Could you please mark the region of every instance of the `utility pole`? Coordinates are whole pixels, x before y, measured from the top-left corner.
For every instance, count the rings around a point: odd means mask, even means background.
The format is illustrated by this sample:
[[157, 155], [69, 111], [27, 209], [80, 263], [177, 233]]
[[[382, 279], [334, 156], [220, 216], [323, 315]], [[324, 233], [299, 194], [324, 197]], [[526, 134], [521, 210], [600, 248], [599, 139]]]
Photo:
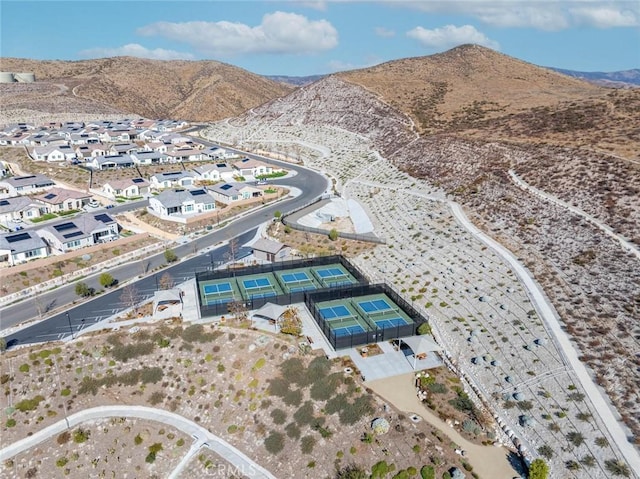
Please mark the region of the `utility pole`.
[[75, 339], [71, 322], [69, 313], [67, 312], [65, 312], [67, 318], [72, 339]]

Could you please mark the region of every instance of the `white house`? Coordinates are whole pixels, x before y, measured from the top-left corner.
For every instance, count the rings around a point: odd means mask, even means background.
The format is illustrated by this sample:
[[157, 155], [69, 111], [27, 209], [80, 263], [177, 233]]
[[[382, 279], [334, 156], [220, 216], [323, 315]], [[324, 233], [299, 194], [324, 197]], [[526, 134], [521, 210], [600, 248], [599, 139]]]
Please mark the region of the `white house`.
[[74, 210], [79, 210], [89, 202], [91, 198], [90, 194], [72, 190], [65, 189], [57, 187], [52, 187], [47, 192], [31, 197], [37, 202], [43, 205], [46, 213], [56, 213]]
[[105, 183], [102, 189], [104, 193], [112, 198], [119, 197], [132, 198], [144, 196], [149, 193], [149, 182], [141, 178], [134, 178], [130, 179], [114, 180]]
[[114, 240], [118, 238], [118, 225], [114, 219], [107, 214], [102, 213], [98, 214], [84, 214], [54, 225], [48, 225], [37, 231], [38, 235], [45, 241], [52, 250], [61, 253]]
[[106, 155], [102, 156], [94, 157], [87, 161], [87, 166], [99, 170], [115, 169], [120, 168], [129, 168], [134, 166], [134, 162], [130, 155]]
[[194, 180], [194, 173], [182, 170], [178, 171], [161, 173], [151, 176], [150, 185], [152, 189], [179, 188], [187, 188], [193, 186]]
[[214, 164], [206, 164], [193, 168], [192, 170], [195, 174], [197, 180], [212, 181], [231, 180], [233, 176], [233, 170], [225, 163], [216, 163]]
[[43, 240], [34, 232], [30, 231], [22, 231], [14, 233], [0, 235], [0, 263], [5, 263], [11, 266], [25, 262], [34, 259], [43, 258], [48, 256], [48, 251], [47, 246]]
[[166, 154], [156, 151], [138, 151], [131, 153], [131, 156], [134, 162], [134, 163], [142, 165], [149, 165], [165, 163], [169, 163], [169, 158]]
[[228, 151], [222, 148], [218, 147], [210, 147], [202, 151], [202, 154], [210, 159], [215, 160], [221, 160], [230, 159], [238, 156], [236, 153]]
[[101, 144], [84, 144], [76, 146], [75, 151], [78, 158], [89, 158], [94, 157], [103, 156], [107, 155], [107, 151], [105, 147]]
[[19, 219], [31, 219], [39, 217], [41, 214], [41, 206], [27, 196], [17, 196], [4, 199], [0, 199], [0, 222], [5, 223]]
[[278, 171], [282, 171], [282, 168], [275, 168], [270, 165], [254, 159], [249, 158], [245, 158], [241, 160], [233, 163], [233, 168], [237, 171], [240, 176], [251, 176], [255, 177], [260, 175], [271, 174]]
[[118, 143], [110, 146], [108, 152], [115, 155], [126, 154], [130, 155], [135, 152], [141, 149], [137, 144], [131, 143]]
[[156, 196], [149, 198], [149, 208], [160, 216], [191, 215], [213, 211], [215, 208], [215, 198], [204, 189], [194, 189], [192, 190], [165, 190]]
[[234, 202], [261, 197], [263, 194], [262, 190], [245, 184], [237, 184], [225, 183], [207, 187], [215, 199], [220, 202], [228, 205]]
[[77, 158], [76, 152], [68, 145], [48, 145], [40, 147], [34, 147], [32, 154], [32, 158], [36, 161], [45, 161], [49, 162], [66, 161], [70, 161]]
[[169, 148], [166, 153], [169, 158], [170, 162], [178, 162], [199, 161], [203, 160], [202, 150], [191, 148], [177, 148], [175, 149]]
[[15, 196], [25, 194], [29, 194], [41, 191], [56, 185], [52, 180], [45, 176], [40, 174], [34, 174], [32, 175], [18, 176], [0, 179], [0, 194], [5, 192], [9, 196]]
[[132, 138], [128, 130], [113, 130], [109, 129], [105, 131], [100, 135], [101, 142], [108, 143], [128, 142], [132, 140]]

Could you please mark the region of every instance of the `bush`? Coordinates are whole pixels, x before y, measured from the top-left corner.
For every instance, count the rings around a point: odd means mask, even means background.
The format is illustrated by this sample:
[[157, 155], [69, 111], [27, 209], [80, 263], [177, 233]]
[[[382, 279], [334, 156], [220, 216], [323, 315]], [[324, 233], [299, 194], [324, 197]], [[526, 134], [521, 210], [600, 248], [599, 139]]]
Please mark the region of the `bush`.
[[418, 326], [417, 330], [417, 334], [420, 335], [431, 335], [432, 333], [432, 329], [429, 323], [425, 322], [423, 322]]
[[155, 343], [151, 341], [147, 341], [138, 343], [126, 345], [124, 345], [118, 342], [111, 350], [110, 352], [113, 358], [118, 361], [126, 362], [131, 359], [141, 356], [150, 354], [154, 351]]
[[114, 277], [110, 274], [105, 272], [106, 273], [102, 273], [99, 277], [99, 282], [101, 286], [107, 288], [115, 284], [116, 281]]
[[63, 431], [57, 438], [57, 444], [59, 445], [63, 445], [67, 443], [71, 439], [71, 435], [69, 431]]
[[336, 479], [367, 479], [368, 477], [367, 473], [360, 465], [351, 464], [339, 469], [336, 473]]
[[30, 370], [30, 366], [26, 363], [19, 366], [19, 371], [24, 373], [28, 373]]
[[372, 466], [370, 478], [373, 479], [382, 479], [386, 477], [392, 471], [391, 466], [386, 463], [386, 461], [380, 461]]
[[91, 431], [80, 428], [76, 429], [73, 434], [73, 439], [75, 443], [83, 443], [87, 441], [90, 436], [90, 432]]
[[134, 444], [136, 445], [140, 445], [143, 441], [142, 435], [138, 434], [134, 437]]
[[336, 390], [342, 382], [342, 375], [339, 373], [334, 373], [326, 377], [320, 378], [313, 383], [310, 392], [311, 398], [317, 401], [325, 401], [329, 399], [334, 395]]
[[335, 241], [337, 240], [339, 236], [339, 232], [334, 228], [332, 229], [331, 229], [328, 235], [328, 236], [331, 241]]
[[56, 460], [56, 466], [59, 467], [63, 467], [68, 463], [68, 459], [65, 457], [63, 457]]
[[615, 460], [611, 459], [605, 461], [605, 467], [611, 474], [615, 476], [630, 477], [631, 473], [627, 464], [619, 460]]
[[300, 437], [300, 428], [294, 422], [291, 422], [285, 427], [285, 431], [288, 437], [292, 439], [299, 439]]
[[16, 409], [22, 412], [32, 411], [38, 408], [40, 402], [44, 400], [44, 398], [42, 395], [38, 395], [31, 399], [24, 399], [15, 404]]
[[274, 455], [279, 454], [284, 448], [284, 444], [285, 440], [284, 435], [276, 431], [272, 431], [264, 440], [264, 444], [267, 451]]
[[549, 470], [549, 468], [545, 461], [541, 459], [536, 459], [530, 464], [529, 469], [529, 479], [547, 479]]
[[14, 427], [16, 424], [16, 420], [13, 418], [8, 418], [6, 422], [6, 427], [9, 428]]
[[300, 446], [301, 448], [301, 452], [304, 454], [311, 454], [315, 445], [316, 441], [315, 437], [308, 435], [309, 436], [304, 436], [301, 440]]
[[284, 403], [290, 406], [296, 406], [300, 405], [303, 396], [301, 390], [297, 389], [289, 391], [284, 395], [283, 400]]
[[445, 384], [437, 383], [432, 383], [427, 386], [427, 388], [430, 392], [438, 394], [442, 394], [447, 393], [448, 389]]
[[364, 416], [370, 415], [374, 413], [374, 409], [371, 398], [368, 396], [360, 396], [352, 403], [345, 403], [342, 409], [339, 413], [339, 417], [341, 425], [352, 425], [359, 421]]
[[306, 401], [294, 414], [294, 418], [298, 426], [301, 427], [312, 424], [315, 418], [314, 413], [313, 405], [311, 401]]
[[93, 288], [91, 288], [84, 282], [78, 282], [75, 286], [75, 291], [76, 295], [83, 297], [93, 296], [94, 292]]
[[420, 469], [420, 474], [422, 479], [435, 479], [435, 471], [433, 466], [429, 465], [425, 465]]
[[166, 249], [164, 252], [164, 256], [165, 260], [167, 263], [171, 263], [175, 262], [179, 259], [178, 258], [175, 252], [171, 249]]

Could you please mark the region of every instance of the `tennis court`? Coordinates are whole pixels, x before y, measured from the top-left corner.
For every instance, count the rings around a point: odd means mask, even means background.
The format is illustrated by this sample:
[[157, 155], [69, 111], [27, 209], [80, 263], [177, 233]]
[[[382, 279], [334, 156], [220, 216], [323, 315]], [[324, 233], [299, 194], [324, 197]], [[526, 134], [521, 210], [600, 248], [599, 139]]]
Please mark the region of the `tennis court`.
[[200, 287], [201, 291], [201, 300], [204, 305], [211, 305], [222, 304], [234, 301], [239, 295], [231, 282], [227, 280], [222, 281], [202, 283]]
[[344, 270], [342, 266], [338, 265], [329, 265], [329, 266], [317, 268], [310, 268], [312, 273], [323, 287], [334, 287], [353, 284], [357, 283], [357, 280], [348, 272]]
[[274, 297], [283, 294], [283, 292], [279, 285], [276, 283], [276, 279], [272, 273], [258, 275], [241, 277], [236, 278], [238, 286], [242, 292], [243, 298], [247, 300], [254, 299]]
[[245, 290], [259, 289], [267, 287], [268, 288], [272, 288], [271, 283], [268, 278], [263, 277], [254, 279], [246, 280], [242, 280], [243, 285]]
[[396, 309], [389, 305], [385, 299], [375, 299], [373, 300], [357, 302], [358, 307], [366, 314], [370, 316], [377, 316], [386, 314], [397, 311]]
[[213, 295], [227, 293], [233, 291], [232, 287], [230, 283], [221, 283], [217, 284], [207, 284], [203, 286], [203, 290], [205, 295]]
[[320, 283], [314, 278], [309, 270], [301, 270], [291, 270], [280, 273], [276, 273], [276, 277], [285, 291], [291, 293], [314, 290], [320, 288]]
[[382, 319], [378, 320], [374, 320], [377, 327], [381, 329], [386, 329], [395, 328], [399, 326], [403, 326], [409, 324], [404, 318], [400, 317], [396, 317], [394, 318]]
[[363, 333], [366, 331], [359, 325], [352, 325], [354, 326], [349, 326], [337, 328], [331, 328], [336, 336], [339, 337], [351, 335], [354, 334]]
[[321, 279], [327, 279], [347, 276], [347, 273], [340, 268], [334, 267], [329, 267], [331, 268], [319, 269], [315, 270], [318, 275]]
[[330, 306], [322, 308], [318, 308], [320, 313], [324, 319], [330, 321], [337, 318], [353, 318], [354, 316], [345, 305], [338, 305], [336, 306]]

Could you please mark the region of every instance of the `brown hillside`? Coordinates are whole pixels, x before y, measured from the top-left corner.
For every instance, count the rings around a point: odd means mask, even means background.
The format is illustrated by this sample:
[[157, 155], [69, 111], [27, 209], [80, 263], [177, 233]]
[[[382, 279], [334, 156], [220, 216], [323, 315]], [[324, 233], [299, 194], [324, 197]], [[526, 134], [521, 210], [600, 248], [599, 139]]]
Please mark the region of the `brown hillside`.
[[534, 107], [552, 106], [561, 102], [587, 98], [600, 92], [598, 87], [516, 59], [477, 45], [463, 45], [443, 53], [425, 57], [411, 58], [388, 62], [369, 68], [339, 74], [343, 79], [360, 85], [380, 95], [384, 100], [412, 117], [423, 132], [433, 132], [454, 127], [462, 118], [475, 117], [479, 119], [502, 117], [527, 111]]
[[[82, 61], [43, 61], [9, 58], [0, 59], [1, 71], [30, 71], [36, 74], [37, 83], [47, 83], [67, 86], [69, 90], [64, 94], [92, 102], [96, 107], [108, 105], [110, 110], [116, 109], [151, 118], [173, 118], [200, 121], [216, 120], [238, 115], [247, 110], [289, 92], [292, 88], [230, 65], [213, 61], [161, 61], [127, 57], [117, 57]], [[31, 104], [20, 104], [22, 108], [39, 111], [35, 94]], [[3, 90], [3, 96], [11, 96], [9, 92]]]

